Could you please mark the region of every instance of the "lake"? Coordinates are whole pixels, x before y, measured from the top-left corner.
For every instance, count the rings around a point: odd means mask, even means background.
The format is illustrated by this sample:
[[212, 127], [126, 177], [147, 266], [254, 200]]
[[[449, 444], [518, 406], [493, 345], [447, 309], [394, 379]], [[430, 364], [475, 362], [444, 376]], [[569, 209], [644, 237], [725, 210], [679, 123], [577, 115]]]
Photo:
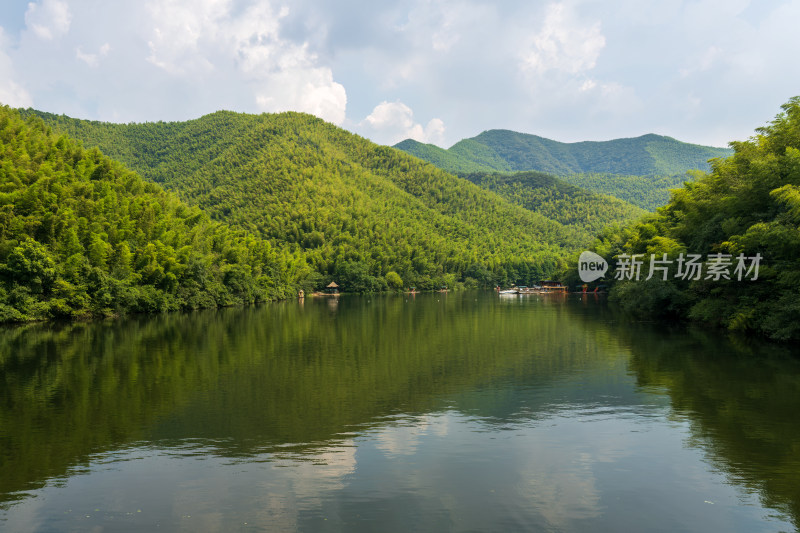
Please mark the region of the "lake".
[[0, 329], [0, 531], [344, 531], [751, 532], [796, 531], [800, 518], [800, 358], [788, 348], [701, 331], [630, 322], [594, 296], [499, 296], [489, 291], [465, 293], [318, 298], [249, 307], [73, 324], [38, 324]]

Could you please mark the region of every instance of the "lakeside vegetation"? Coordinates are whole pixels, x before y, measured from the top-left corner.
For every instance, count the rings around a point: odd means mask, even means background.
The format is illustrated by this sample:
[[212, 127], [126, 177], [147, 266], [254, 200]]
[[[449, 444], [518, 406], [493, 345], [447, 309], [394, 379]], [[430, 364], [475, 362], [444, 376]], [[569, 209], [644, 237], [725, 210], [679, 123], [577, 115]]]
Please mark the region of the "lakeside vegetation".
[[197, 207], [191, 207], [153, 183], [148, 182], [95, 149], [86, 150], [66, 136], [53, 133], [42, 120], [34, 117], [24, 121], [17, 112], [0, 106], [0, 322], [112, 315], [127, 311], [147, 312], [241, 304], [286, 296], [298, 279], [299, 265], [261, 239], [213, 221]]
[[[612, 300], [639, 316], [692, 320], [781, 340], [800, 340], [800, 304], [796, 297], [800, 274], [800, 171], [800, 103], [796, 97], [782, 107], [784, 112], [749, 141], [733, 143], [733, 157], [712, 160], [710, 173], [693, 172], [688, 177], [627, 176], [627, 182], [608, 180], [608, 174], [586, 173], [557, 178], [544, 172], [473, 172], [455, 176], [392, 148], [379, 146], [307, 114], [250, 115], [222, 111], [188, 122], [129, 124], [91, 122], [29, 110], [20, 113], [3, 107], [0, 136], [3, 153], [0, 198], [0, 322], [223, 306], [293, 296], [299, 288], [309, 292], [335, 280], [345, 292], [475, 287], [529, 283], [565, 272], [565, 281], [576, 285], [575, 256], [599, 233], [593, 249], [615, 266], [620, 254], [670, 258], [669, 279], [612, 280]], [[676, 277], [676, 259], [689, 253], [762, 259], [758, 280]], [[683, 184], [667, 205], [633, 223], [671, 185]], [[593, 188], [639, 199], [639, 206], [587, 190]]]
[[[673, 192], [670, 202], [654, 214], [632, 225], [606, 229], [592, 248], [610, 263], [612, 274], [624, 255], [642, 254], [642, 280], [620, 279], [611, 288], [611, 298], [623, 308], [640, 317], [687, 319], [736, 331], [753, 333], [784, 341], [800, 341], [800, 185], [800, 97], [795, 97], [782, 106], [782, 112], [768, 125], [755, 131], [756, 135], [747, 141], [731, 143], [734, 150], [732, 158], [712, 160], [712, 170]], [[681, 255], [696, 254], [704, 259], [701, 276], [679, 275], [678, 260]], [[666, 281], [660, 275], [644, 281], [651, 255], [660, 260], [665, 256], [671, 262]], [[749, 271], [756, 257], [760, 262], [759, 270], [741, 279], [734, 269], [740, 257], [744, 257]], [[726, 276], [708, 275], [712, 262], [728, 263], [730, 267]], [[577, 275], [573, 269], [567, 276], [574, 281]], [[708, 255], [722, 254], [713, 262]]]

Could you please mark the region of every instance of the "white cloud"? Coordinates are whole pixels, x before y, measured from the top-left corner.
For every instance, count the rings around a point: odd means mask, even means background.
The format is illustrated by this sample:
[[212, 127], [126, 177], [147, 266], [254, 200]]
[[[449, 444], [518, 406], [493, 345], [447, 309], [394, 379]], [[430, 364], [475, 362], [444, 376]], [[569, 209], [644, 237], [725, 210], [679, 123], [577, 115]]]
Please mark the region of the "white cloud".
[[2, 81], [0, 81], [0, 104], [15, 107], [27, 108], [33, 106], [33, 101], [31, 97], [25, 89], [14, 81], [7, 78], [2, 74], [5, 69], [5, 56], [0, 56], [0, 77], [2, 77]]
[[[24, 0], [16, 8], [0, 9], [0, 26], [6, 29], [7, 43], [0, 45], [0, 100], [91, 119], [129, 121], [190, 119], [222, 108], [245, 112], [297, 110], [310, 112], [386, 144], [407, 136], [444, 146], [491, 128], [507, 128], [564, 140], [605, 139], [654, 131], [692, 142], [720, 144], [747, 136], [771, 118], [800, 87], [800, 70], [787, 68], [800, 44], [800, 35], [793, 26], [800, 15], [800, 0], [780, 0], [758, 3], [746, 0], [693, 0], [689, 2], [660, 2], [656, 0], [566, 0], [490, 2], [486, 0], [393, 0], [368, 5], [352, 0], [334, 3], [312, 0], [146, 0], [142, 2], [99, 2], [92, 0]], [[388, 110], [375, 105], [390, 102]]]
[[594, 68], [601, 51], [606, 43], [599, 21], [587, 26], [578, 20], [574, 11], [570, 6], [563, 4], [551, 4], [548, 8], [541, 31], [533, 37], [529, 50], [522, 53], [523, 66], [537, 73], [541, 73], [551, 70], [560, 70], [574, 75]]
[[109, 44], [105, 42], [100, 48], [97, 53], [84, 53], [79, 45], [76, 49], [76, 57], [80, 60], [84, 62], [88, 65], [92, 67], [97, 67], [99, 63], [99, 59], [103, 57], [107, 56], [111, 48]]
[[25, 14], [25, 20], [27, 27], [35, 33], [40, 38], [46, 40], [53, 40], [66, 34], [70, 27], [72, 17], [68, 6], [66, 2], [59, 0], [42, 0], [41, 5], [34, 2], [28, 3], [28, 8]]
[[408, 16], [408, 21], [401, 26], [400, 30], [418, 40], [420, 45], [436, 52], [449, 52], [461, 39], [462, 32], [472, 13], [476, 11], [475, 6], [471, 6], [459, 1], [452, 1], [436, 2], [424, 1], [411, 7]]
[[424, 136], [425, 142], [436, 144], [442, 144], [444, 137], [445, 129], [444, 122], [438, 118], [434, 118], [429, 121], [424, 130]]
[[222, 73], [232, 68], [238, 78], [252, 89], [254, 100], [258, 110], [272, 112], [291, 110], [311, 113], [338, 125], [344, 121], [347, 101], [345, 87], [334, 81], [332, 69], [319, 65], [317, 56], [310, 52], [306, 44], [289, 41], [280, 36], [281, 20], [288, 16], [288, 8], [275, 9], [270, 3], [255, 3], [236, 13], [230, 0], [181, 0], [167, 2], [163, 0], [148, 3], [148, 10], [155, 25], [148, 43], [150, 51], [148, 61], [174, 76], [195, 79], [218, 78]]
[[359, 124], [375, 142], [391, 145], [403, 140], [409, 138], [425, 143], [437, 144], [442, 142], [445, 129], [443, 121], [438, 118], [433, 118], [424, 127], [419, 123], [415, 122], [411, 108], [401, 102], [388, 102], [384, 101], [373, 109], [372, 113]]
[[450, 417], [438, 415], [426, 414], [407, 421], [399, 425], [388, 425], [381, 428], [374, 433], [375, 446], [389, 457], [405, 455], [414, 455], [417, 451], [422, 437], [429, 435], [434, 435], [441, 438], [446, 438], [449, 430]]
[[153, 23], [151, 37], [148, 41], [150, 52], [148, 61], [170, 73], [178, 75], [198, 71], [206, 72], [213, 69], [211, 62], [207, 59], [203, 45], [212, 45], [215, 40], [225, 39], [225, 33], [231, 23], [228, 14], [231, 3], [227, 0], [202, 0], [198, 1], [188, 0], [157, 0], [146, 3], [146, 9]]
[[14, 81], [16, 77], [14, 66], [12, 60], [4, 51], [6, 46], [7, 40], [4, 29], [0, 26], [0, 104], [15, 107], [32, 107], [33, 101], [30, 95], [23, 86]]
[[347, 100], [346, 92], [343, 86], [333, 81], [332, 71], [328, 68], [300, 68], [283, 70], [264, 79], [256, 97], [257, 105], [262, 111], [275, 112], [294, 110], [310, 113], [335, 124], [341, 124], [345, 119], [345, 112]]

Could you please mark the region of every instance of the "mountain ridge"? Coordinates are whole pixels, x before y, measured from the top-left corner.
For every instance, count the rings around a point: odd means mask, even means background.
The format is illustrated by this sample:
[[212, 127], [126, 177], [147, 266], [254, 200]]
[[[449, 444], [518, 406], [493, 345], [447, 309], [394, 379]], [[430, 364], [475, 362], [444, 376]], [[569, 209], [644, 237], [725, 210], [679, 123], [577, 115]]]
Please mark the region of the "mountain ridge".
[[715, 158], [724, 158], [733, 153], [731, 149], [705, 146], [688, 143], [666, 136], [650, 133], [635, 137], [622, 138], [605, 141], [582, 141], [566, 143], [531, 134], [504, 129], [490, 129], [470, 138], [460, 140], [447, 149], [409, 139], [396, 143], [394, 147], [428, 161], [445, 170], [455, 172], [498, 171], [502, 172], [525, 171], [541, 171], [560, 175], [584, 173], [607, 173], [629, 175], [645, 175], [650, 174], [667, 175], [682, 174], [690, 170], [709, 171], [707, 160]]

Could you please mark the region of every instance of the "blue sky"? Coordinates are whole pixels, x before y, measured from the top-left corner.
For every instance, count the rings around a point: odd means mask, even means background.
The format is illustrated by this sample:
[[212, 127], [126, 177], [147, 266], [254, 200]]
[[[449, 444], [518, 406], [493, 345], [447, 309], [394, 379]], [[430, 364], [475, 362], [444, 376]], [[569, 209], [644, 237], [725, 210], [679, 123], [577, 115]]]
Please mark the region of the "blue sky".
[[309, 112], [385, 145], [410, 137], [445, 147], [488, 129], [506, 128], [564, 141], [599, 140], [658, 133], [689, 142], [718, 146], [750, 137], [754, 129], [770, 121], [790, 97], [800, 94], [800, 31], [800, 0], [774, 1], [720, 0], [589, 0], [484, 2], [476, 0], [355, 2], [230, 0], [145, 0], [137, 2], [90, 0], [5, 1], [0, 7], [0, 102], [15, 107], [29, 107], [86, 119], [122, 122], [192, 119], [220, 109], [254, 113], [293, 110]]

